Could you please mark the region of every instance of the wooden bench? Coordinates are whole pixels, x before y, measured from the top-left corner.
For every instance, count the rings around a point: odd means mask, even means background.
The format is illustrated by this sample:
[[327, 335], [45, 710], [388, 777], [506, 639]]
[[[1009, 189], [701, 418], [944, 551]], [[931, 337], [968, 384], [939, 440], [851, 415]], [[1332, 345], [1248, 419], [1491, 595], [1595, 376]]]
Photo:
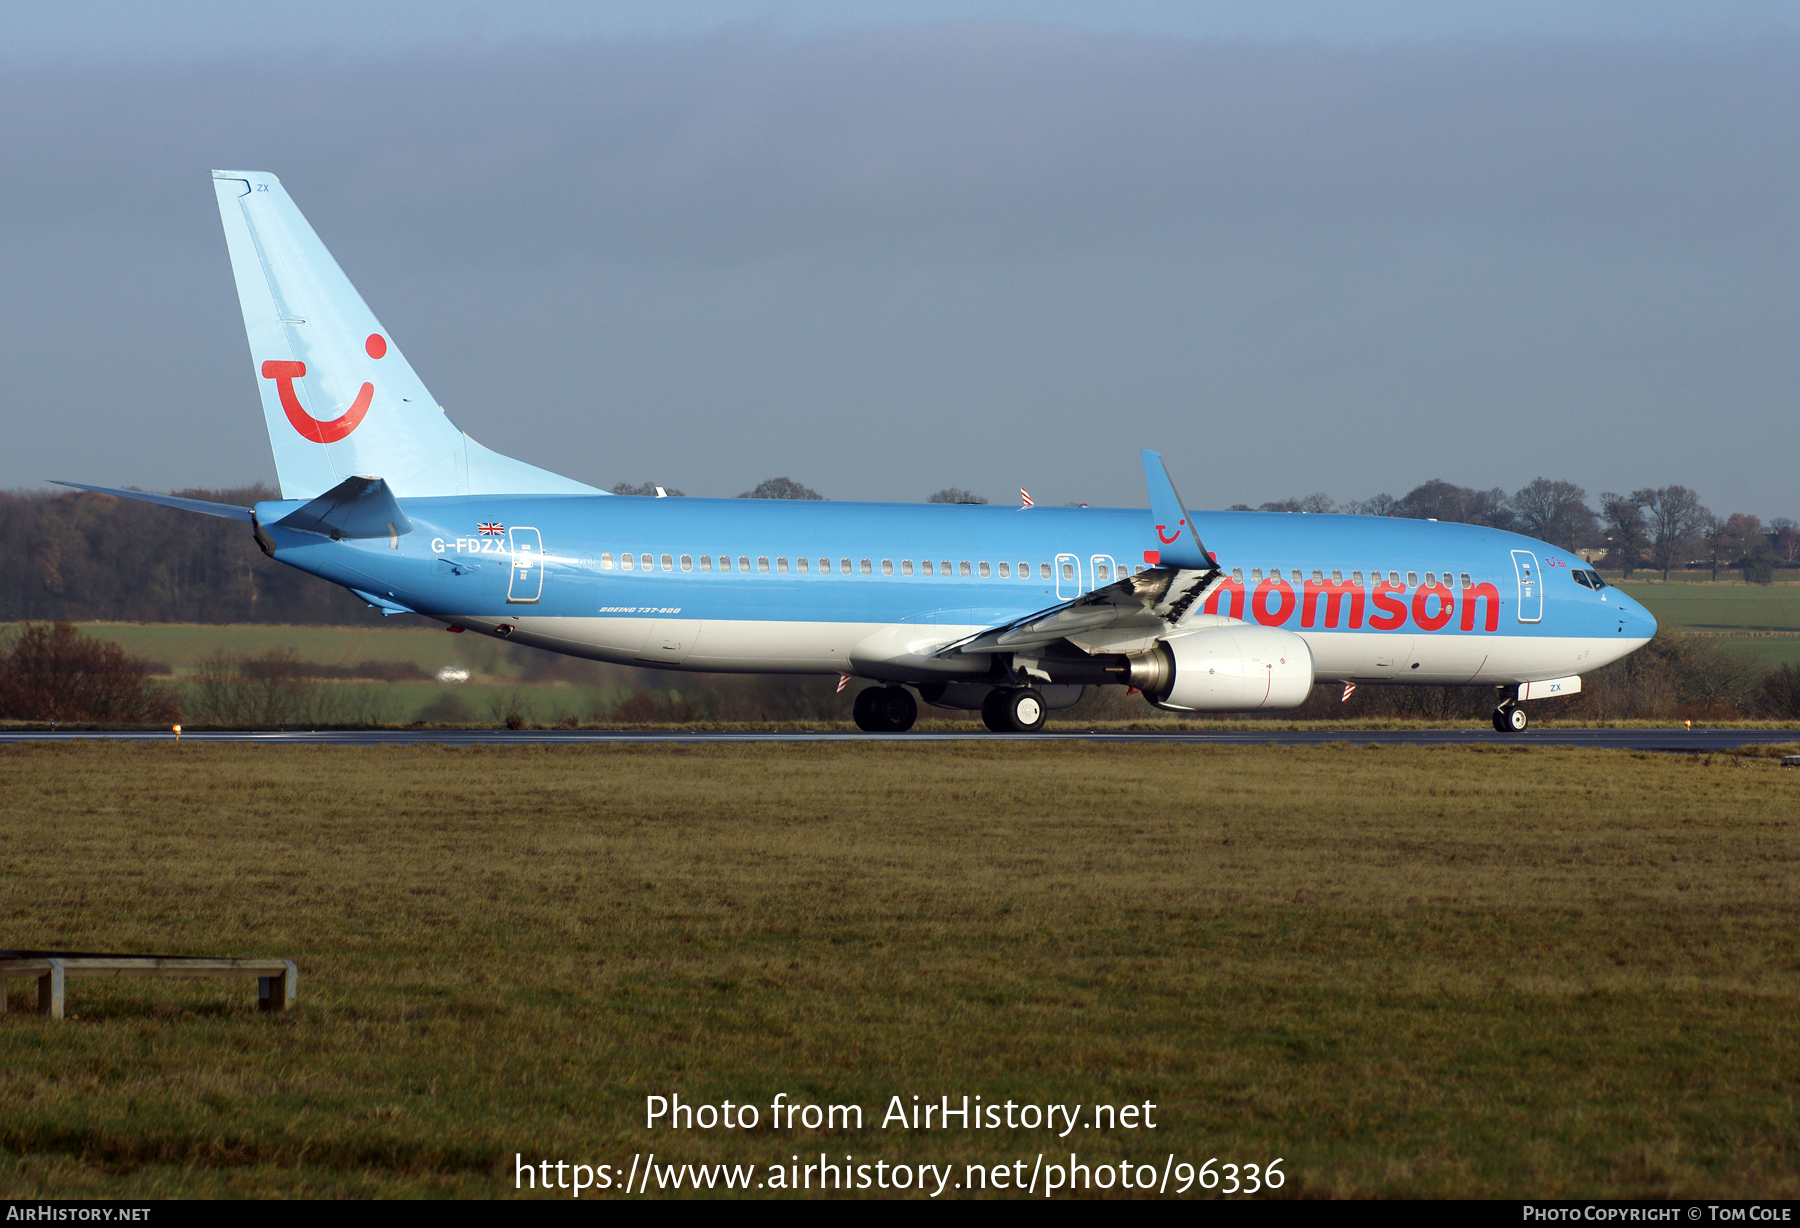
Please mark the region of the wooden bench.
[[64, 1018], [67, 981], [72, 978], [210, 978], [256, 977], [259, 989], [258, 1009], [265, 1012], [279, 1012], [294, 1004], [297, 996], [297, 967], [291, 959], [270, 959], [146, 956], [40, 951], [0, 951], [0, 1014], [8, 1011], [7, 979], [30, 978], [37, 979], [37, 1013], [60, 1021]]

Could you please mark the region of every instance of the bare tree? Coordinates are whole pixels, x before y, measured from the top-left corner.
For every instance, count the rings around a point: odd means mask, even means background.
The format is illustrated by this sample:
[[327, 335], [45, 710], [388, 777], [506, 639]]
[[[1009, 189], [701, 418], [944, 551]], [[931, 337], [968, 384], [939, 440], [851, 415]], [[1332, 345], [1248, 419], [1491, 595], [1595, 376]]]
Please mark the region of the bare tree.
[[1684, 560], [1711, 517], [1711, 513], [1700, 503], [1696, 493], [1678, 484], [1660, 488], [1645, 488], [1633, 493], [1632, 498], [1645, 508], [1653, 562], [1661, 569], [1666, 581], [1675, 561]]
[[148, 663], [126, 654], [117, 644], [87, 637], [66, 621], [50, 627], [28, 623], [12, 637], [0, 659], [0, 716], [6, 719], [159, 723], [181, 719], [174, 697], [147, 681]]
[[963, 488], [948, 487], [929, 495], [926, 502], [937, 504], [987, 504], [989, 500]]
[[1507, 530], [1513, 526], [1514, 518], [1506, 493], [1498, 488], [1482, 491], [1456, 486], [1440, 479], [1434, 479], [1420, 485], [1399, 501], [1392, 514], [1406, 517], [1476, 524]]
[[744, 498], [791, 500], [823, 500], [824, 497], [815, 491], [786, 477], [766, 479], [753, 489], [742, 493], [737, 497]]
[[1800, 560], [1800, 525], [1786, 517], [1778, 517], [1770, 522], [1771, 544], [1777, 557], [1790, 564]]
[[[634, 484], [627, 482], [620, 482], [611, 489], [612, 495], [652, 497], [657, 495], [659, 488], [653, 483]], [[685, 497], [685, 492], [671, 487], [663, 487], [661, 492], [668, 497]]]
[[1362, 501], [1355, 501], [1345, 504], [1343, 511], [1354, 514], [1389, 517], [1399, 514], [1400, 501], [1384, 492]]
[[1335, 512], [1337, 508], [1335, 502], [1327, 495], [1321, 492], [1302, 498], [1290, 498], [1282, 501], [1265, 503], [1256, 510], [1274, 512], [1321, 514]]
[[1517, 530], [1571, 551], [1598, 535], [1595, 515], [1585, 502], [1585, 491], [1574, 483], [1538, 477], [1511, 497], [1511, 507], [1517, 517]]
[[1636, 495], [1628, 496], [1603, 491], [1600, 498], [1609, 544], [1607, 563], [1619, 568], [1624, 579], [1630, 579], [1633, 570], [1641, 563], [1643, 554], [1648, 544], [1648, 528], [1643, 506]]

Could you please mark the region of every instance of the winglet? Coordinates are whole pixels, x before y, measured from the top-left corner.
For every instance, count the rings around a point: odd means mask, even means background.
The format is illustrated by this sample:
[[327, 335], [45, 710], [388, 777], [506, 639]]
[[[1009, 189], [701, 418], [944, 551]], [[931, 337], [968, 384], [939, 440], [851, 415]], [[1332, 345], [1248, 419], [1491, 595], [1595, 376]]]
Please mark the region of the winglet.
[[1174, 487], [1159, 453], [1146, 449], [1142, 454], [1151, 508], [1151, 520], [1160, 545], [1154, 552], [1160, 565], [1186, 570], [1215, 571], [1218, 565], [1205, 550], [1184, 504]]

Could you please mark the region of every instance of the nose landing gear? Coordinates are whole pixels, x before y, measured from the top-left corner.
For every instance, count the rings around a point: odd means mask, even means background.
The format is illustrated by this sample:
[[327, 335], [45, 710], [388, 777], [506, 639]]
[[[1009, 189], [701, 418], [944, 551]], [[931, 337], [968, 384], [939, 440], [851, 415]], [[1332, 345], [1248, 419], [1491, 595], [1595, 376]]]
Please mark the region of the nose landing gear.
[[858, 728], [868, 732], [905, 732], [914, 725], [917, 715], [917, 703], [903, 686], [870, 686], [858, 693], [853, 704], [853, 717]]

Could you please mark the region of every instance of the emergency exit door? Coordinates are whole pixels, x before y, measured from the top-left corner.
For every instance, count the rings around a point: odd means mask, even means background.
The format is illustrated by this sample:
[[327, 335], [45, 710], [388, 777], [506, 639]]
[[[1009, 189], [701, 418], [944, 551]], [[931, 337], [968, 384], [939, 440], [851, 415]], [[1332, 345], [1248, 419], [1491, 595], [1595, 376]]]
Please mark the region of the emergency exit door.
[[511, 553], [511, 567], [507, 603], [512, 604], [533, 604], [538, 602], [543, 584], [543, 565], [541, 535], [535, 527], [515, 527], [509, 530], [509, 541]]
[[1515, 550], [1512, 554], [1516, 573], [1518, 589], [1518, 621], [1522, 623], [1538, 623], [1541, 619], [1543, 602], [1542, 581], [1536, 557], [1531, 551]]

